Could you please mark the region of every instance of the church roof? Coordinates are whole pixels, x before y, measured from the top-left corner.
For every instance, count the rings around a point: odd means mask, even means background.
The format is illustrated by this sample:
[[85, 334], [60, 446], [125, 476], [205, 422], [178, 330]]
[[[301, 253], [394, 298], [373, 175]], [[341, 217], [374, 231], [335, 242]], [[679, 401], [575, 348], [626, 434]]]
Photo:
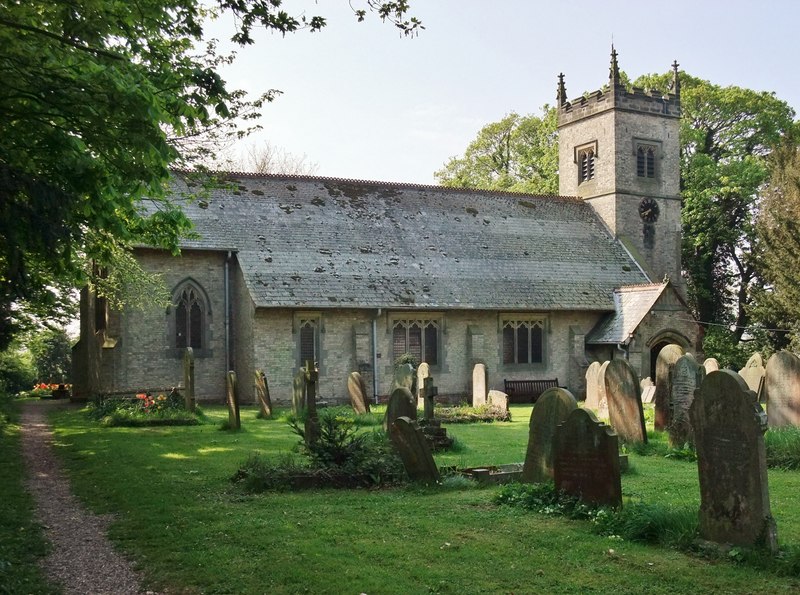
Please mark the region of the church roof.
[[621, 287], [614, 290], [615, 312], [602, 320], [587, 336], [586, 340], [587, 344], [625, 344], [633, 334], [644, 318], [651, 310], [669, 284], [665, 283]]
[[610, 234], [588, 204], [571, 197], [545, 197], [510, 193], [299, 176], [228, 174], [229, 185], [185, 207], [199, 237], [183, 241], [183, 249], [235, 250], [255, 307], [445, 309], [613, 311], [615, 287], [649, 282], [625, 249]]

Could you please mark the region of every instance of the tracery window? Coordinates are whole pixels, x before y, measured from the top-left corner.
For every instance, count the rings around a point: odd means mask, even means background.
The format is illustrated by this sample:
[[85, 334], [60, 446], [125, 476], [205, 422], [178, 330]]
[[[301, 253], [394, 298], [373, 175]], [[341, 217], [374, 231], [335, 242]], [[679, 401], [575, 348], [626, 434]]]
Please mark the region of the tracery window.
[[419, 362], [425, 362], [432, 366], [438, 365], [439, 353], [439, 338], [440, 326], [439, 321], [431, 319], [398, 319], [393, 321], [392, 334], [393, 358], [396, 359], [407, 353], [411, 355]]
[[205, 301], [199, 289], [191, 284], [187, 284], [178, 291], [175, 298], [175, 318], [174, 337], [175, 347], [179, 349], [189, 347], [200, 349], [205, 347], [204, 342], [206, 308]]
[[588, 149], [583, 149], [578, 152], [579, 179], [579, 183], [581, 183], [594, 179], [595, 175], [595, 154], [593, 149], [587, 148]]
[[544, 363], [544, 333], [545, 319], [538, 318], [514, 319], [503, 319], [502, 325], [503, 364], [539, 364]]
[[656, 150], [653, 146], [640, 145], [637, 149], [636, 165], [637, 167], [637, 177], [655, 178], [655, 160]]
[[299, 321], [299, 342], [298, 347], [300, 367], [304, 366], [308, 360], [319, 363], [319, 318], [314, 318], [301, 318]]

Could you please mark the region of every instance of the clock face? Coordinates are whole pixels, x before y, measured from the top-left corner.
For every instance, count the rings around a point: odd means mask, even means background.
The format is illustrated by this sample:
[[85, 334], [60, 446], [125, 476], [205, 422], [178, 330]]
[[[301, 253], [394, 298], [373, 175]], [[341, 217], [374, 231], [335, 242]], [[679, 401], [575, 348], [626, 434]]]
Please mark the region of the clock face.
[[638, 208], [638, 211], [641, 218], [645, 223], [653, 223], [658, 219], [659, 213], [659, 208], [657, 202], [652, 198], [643, 198]]

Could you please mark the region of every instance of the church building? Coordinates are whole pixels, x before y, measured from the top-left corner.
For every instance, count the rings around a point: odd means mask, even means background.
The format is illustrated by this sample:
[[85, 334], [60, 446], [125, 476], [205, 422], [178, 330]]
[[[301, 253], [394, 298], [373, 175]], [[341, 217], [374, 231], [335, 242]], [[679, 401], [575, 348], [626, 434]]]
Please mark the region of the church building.
[[[334, 402], [347, 400], [347, 374], [360, 370], [372, 395], [388, 395], [395, 360], [406, 353], [428, 363], [440, 395], [470, 395], [473, 365], [486, 364], [489, 388], [503, 389], [503, 380], [556, 380], [579, 397], [585, 393], [584, 374], [590, 362], [626, 357], [641, 377], [654, 376], [657, 352], [667, 343], [677, 343], [693, 353], [699, 348], [699, 328], [685, 306], [680, 257], [679, 131], [680, 89], [676, 63], [672, 90], [666, 95], [621, 85], [616, 55], [613, 51], [608, 85], [572, 101], [567, 99], [563, 74], [558, 79], [559, 197], [318, 177], [225, 173], [226, 185], [184, 207], [197, 235], [184, 241], [180, 257], [142, 245], [134, 253], [144, 269], [162, 274], [172, 297], [171, 306], [144, 311], [115, 311], [85, 288], [81, 295], [81, 337], [73, 352], [75, 397], [180, 384], [185, 348], [194, 348], [197, 400], [223, 400], [226, 370], [236, 370], [243, 402], [254, 400], [254, 371], [265, 371], [273, 400], [289, 402], [293, 375], [307, 358], [319, 363], [319, 395]], [[176, 173], [175, 192], [192, 191]]]

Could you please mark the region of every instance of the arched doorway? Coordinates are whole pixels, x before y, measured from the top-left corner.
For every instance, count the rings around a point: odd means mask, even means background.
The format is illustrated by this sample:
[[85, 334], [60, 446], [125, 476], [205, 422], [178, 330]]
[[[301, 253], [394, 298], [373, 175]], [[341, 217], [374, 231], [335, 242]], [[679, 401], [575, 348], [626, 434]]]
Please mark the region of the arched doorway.
[[687, 351], [691, 342], [685, 336], [675, 331], [662, 331], [650, 339], [647, 344], [650, 350], [649, 367], [649, 376], [653, 382], [655, 382], [656, 368], [656, 364], [659, 354], [664, 347], [671, 344], [677, 344]]

